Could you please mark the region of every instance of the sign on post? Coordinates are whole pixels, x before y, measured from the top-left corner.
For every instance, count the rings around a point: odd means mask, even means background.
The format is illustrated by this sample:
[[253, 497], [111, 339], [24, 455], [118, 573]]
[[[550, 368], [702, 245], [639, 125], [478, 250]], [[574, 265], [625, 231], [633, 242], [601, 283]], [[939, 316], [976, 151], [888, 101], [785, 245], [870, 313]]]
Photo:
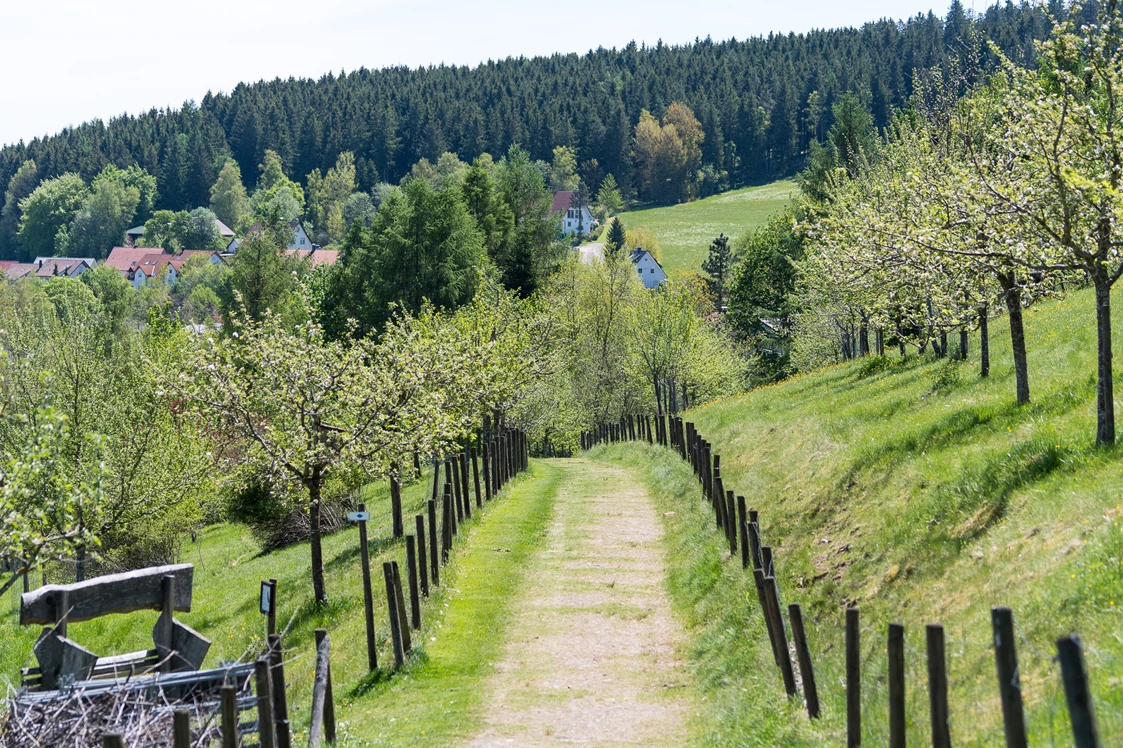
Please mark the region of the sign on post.
[[271, 579], [269, 580], [262, 580], [259, 601], [259, 609], [262, 615], [266, 616], [266, 628], [267, 636], [272, 635], [276, 633], [276, 601], [277, 579]]
[[365, 522], [370, 520], [370, 513], [367, 511], [359, 511], [357, 512], [350, 512], [347, 516], [349, 521], [354, 522]]

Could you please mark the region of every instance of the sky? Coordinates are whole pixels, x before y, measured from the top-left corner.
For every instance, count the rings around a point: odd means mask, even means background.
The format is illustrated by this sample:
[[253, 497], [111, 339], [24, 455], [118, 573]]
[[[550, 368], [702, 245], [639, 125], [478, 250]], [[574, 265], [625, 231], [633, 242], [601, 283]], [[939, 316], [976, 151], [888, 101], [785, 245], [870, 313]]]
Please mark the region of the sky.
[[[7, 64], [0, 78], [0, 144], [32, 139], [85, 121], [198, 101], [208, 92], [230, 91], [238, 82], [291, 77], [317, 78], [328, 72], [400, 65], [474, 64], [510, 56], [535, 56], [624, 46], [630, 41], [675, 44], [709, 36], [716, 40], [856, 25], [883, 17], [906, 18], [931, 9], [943, 16], [948, 2], [933, 6], [933, 0], [738, 0], [723, 2], [664, 0], [529, 2], [513, 0], [227, 0], [0, 0], [0, 46]], [[989, 0], [976, 0], [980, 12]]]

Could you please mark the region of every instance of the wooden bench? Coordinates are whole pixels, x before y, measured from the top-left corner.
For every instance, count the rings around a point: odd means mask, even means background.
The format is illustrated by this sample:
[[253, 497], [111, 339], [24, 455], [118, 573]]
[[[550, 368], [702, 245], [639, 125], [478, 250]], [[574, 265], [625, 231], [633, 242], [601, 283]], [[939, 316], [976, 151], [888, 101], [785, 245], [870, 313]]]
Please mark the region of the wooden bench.
[[[193, 567], [190, 563], [157, 567], [100, 577], [70, 585], [47, 585], [21, 596], [20, 625], [46, 625], [34, 648], [39, 667], [22, 670], [22, 684], [31, 691], [50, 691], [75, 682], [106, 679], [116, 680], [154, 672], [198, 671], [210, 646], [210, 641], [174, 618], [174, 612], [190, 612], [192, 597]], [[67, 624], [141, 610], [155, 610], [161, 613], [153, 629], [154, 648], [111, 657], [100, 657], [67, 637]]]

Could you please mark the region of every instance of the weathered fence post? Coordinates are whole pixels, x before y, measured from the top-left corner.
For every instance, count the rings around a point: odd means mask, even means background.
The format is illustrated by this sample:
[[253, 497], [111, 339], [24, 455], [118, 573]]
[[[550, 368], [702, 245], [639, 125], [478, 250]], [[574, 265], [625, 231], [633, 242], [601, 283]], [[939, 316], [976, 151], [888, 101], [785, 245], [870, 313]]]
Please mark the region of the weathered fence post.
[[739, 530], [736, 522], [737, 512], [735, 506], [734, 492], [731, 490], [727, 490], [724, 498], [725, 512], [728, 524], [727, 531], [731, 557], [737, 552], [738, 546], [738, 536]]
[[748, 535], [748, 530], [746, 506], [746, 500], [744, 496], [737, 496], [737, 503], [738, 529], [740, 536], [740, 544], [741, 560], [743, 569], [748, 569], [750, 565], [750, 549]]
[[175, 592], [175, 575], [165, 575], [161, 581], [162, 600], [161, 605], [161, 613], [157, 621], [154, 639], [158, 654], [163, 660], [159, 671], [167, 673], [172, 671]]
[[419, 514], [415, 516], [417, 550], [418, 570], [418, 577], [422, 596], [429, 597], [429, 581], [427, 563], [427, 556], [425, 526], [423, 515]]
[[173, 714], [173, 744], [174, 748], [191, 748], [190, 713], [185, 709], [176, 709]]
[[276, 748], [276, 738], [275, 719], [273, 711], [271, 675], [268, 660], [264, 657], [259, 657], [255, 662], [254, 667], [257, 708], [257, 722], [260, 748]]
[[288, 714], [286, 683], [284, 674], [283, 653], [280, 636], [275, 634], [268, 638], [271, 672], [271, 681], [273, 692], [273, 704], [278, 748], [291, 748], [290, 724]]
[[469, 489], [469, 462], [467, 452], [460, 452], [458, 456], [459, 457], [463, 499], [465, 507], [465, 516], [470, 518], [472, 511], [472, 504]]
[[776, 643], [780, 661], [780, 669], [786, 693], [789, 697], [796, 694], [796, 688], [790, 655], [788, 648], [786, 631], [780, 610], [778, 589], [775, 578], [767, 575], [764, 580], [764, 590], [769, 609], [768, 614], [772, 616], [776, 637]]
[[416, 539], [414, 535], [406, 535], [407, 563], [407, 572], [410, 594], [411, 625], [413, 629], [421, 629], [421, 616], [417, 561]]
[[770, 613], [769, 605], [765, 590], [765, 575], [762, 569], [758, 567], [753, 569], [753, 576], [762, 613], [766, 626], [767, 633], [777, 667], [781, 668], [781, 657], [778, 645], [774, 621]]
[[484, 441], [482, 445], [483, 481], [486, 500], [490, 501], [493, 497], [494, 493], [492, 484], [491, 457], [491, 453], [492, 449], [490, 441]]
[[443, 506], [441, 556], [441, 564], [447, 564], [450, 555], [452, 536], [453, 531], [452, 524], [455, 510], [452, 507], [452, 486], [446, 483], [443, 495]]
[[889, 748], [905, 748], [906, 730], [905, 699], [904, 627], [901, 623], [889, 623], [888, 628], [888, 695], [889, 717]]
[[793, 641], [795, 645], [809, 718], [814, 719], [818, 718], [820, 714], [820, 708], [815, 677], [801, 611], [800, 604], [794, 603], [789, 605], [789, 618], [792, 629]]
[[992, 608], [992, 621], [997, 671], [1000, 691], [1007, 748], [1027, 748], [1027, 738], [1014, 635], [1012, 610], [1004, 607]]
[[[372, 583], [370, 569], [369, 546], [366, 520], [359, 520], [360, 557], [362, 574], [366, 633], [366, 642], [368, 661], [368, 671], [373, 672], [377, 670], [377, 662], [376, 639], [374, 619]], [[365, 502], [358, 505], [359, 512], [366, 514]]]
[[392, 563], [388, 561], [383, 563], [384, 577], [387, 599], [388, 615], [391, 631], [391, 637], [395, 661], [395, 667], [400, 670], [403, 666], [405, 654], [401, 631], [401, 619], [397, 607], [396, 593], [392, 576]]
[[330, 743], [334, 743], [336, 738], [336, 730], [333, 692], [330, 667], [330, 639], [325, 629], [315, 629], [317, 653], [313, 690], [312, 711], [309, 733], [309, 748], [318, 748], [325, 739]]
[[951, 748], [949, 720], [948, 695], [948, 686], [944, 630], [942, 626], [937, 624], [929, 624], [926, 628], [926, 647], [932, 739], [933, 748]]
[[428, 524], [430, 567], [431, 581], [434, 586], [439, 586], [439, 553], [437, 536], [436, 507], [435, 501], [429, 500], [427, 504], [428, 514]]
[[474, 445], [471, 449], [471, 454], [472, 474], [474, 486], [475, 498], [476, 507], [482, 507], [482, 500], [480, 482], [480, 476], [478, 450]]
[[103, 748], [125, 748], [125, 744], [122, 735], [119, 733], [105, 733], [102, 740]]
[[859, 608], [853, 607], [846, 610], [845, 619], [846, 679], [847, 729], [847, 747], [852, 747], [861, 745], [861, 671], [860, 648], [860, 629]]
[[404, 533], [404, 525], [402, 505], [401, 486], [400, 470], [399, 463], [393, 461], [390, 467], [391, 474], [390, 479], [393, 536], [393, 538], [400, 538]]
[[390, 561], [391, 568], [401, 633], [404, 651], [408, 653], [412, 647], [409, 621], [408, 620], [408, 613], [405, 604], [400, 572], [399, 567], [396, 561]]
[[238, 726], [237, 695], [234, 685], [225, 685], [220, 688], [221, 700], [221, 722], [222, 744], [223, 748], [238, 748]]
[[[462, 522], [465, 515], [461, 490], [461, 486], [459, 462], [459, 456], [454, 454], [448, 463], [450, 467], [450, 471], [448, 479], [452, 485], [453, 493], [455, 504], [455, 517], [458, 524]], [[455, 528], [453, 533], [456, 534]]]
[[1061, 667], [1063, 684], [1076, 748], [1101, 748], [1101, 742], [1096, 722], [1093, 702], [1088, 684], [1088, 679], [1082, 644], [1078, 636], [1074, 634], [1057, 639], [1058, 658]]

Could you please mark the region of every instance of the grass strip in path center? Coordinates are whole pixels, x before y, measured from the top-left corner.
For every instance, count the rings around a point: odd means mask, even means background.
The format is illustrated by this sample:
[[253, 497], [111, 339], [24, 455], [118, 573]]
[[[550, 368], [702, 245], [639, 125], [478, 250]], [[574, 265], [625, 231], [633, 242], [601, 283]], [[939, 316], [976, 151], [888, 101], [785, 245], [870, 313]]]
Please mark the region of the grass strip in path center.
[[337, 699], [347, 702], [339, 717], [347, 723], [348, 744], [369, 746], [443, 746], [474, 735], [481, 723], [482, 683], [501, 654], [513, 599], [524, 580], [528, 560], [542, 543], [555, 500], [562, 471], [555, 467], [535, 460], [530, 469], [497, 504], [490, 506], [480, 522], [468, 527], [469, 537], [460, 539], [450, 564], [441, 571], [446, 598], [438, 619], [426, 626], [423, 642], [403, 672], [351, 694], [337, 694]]

